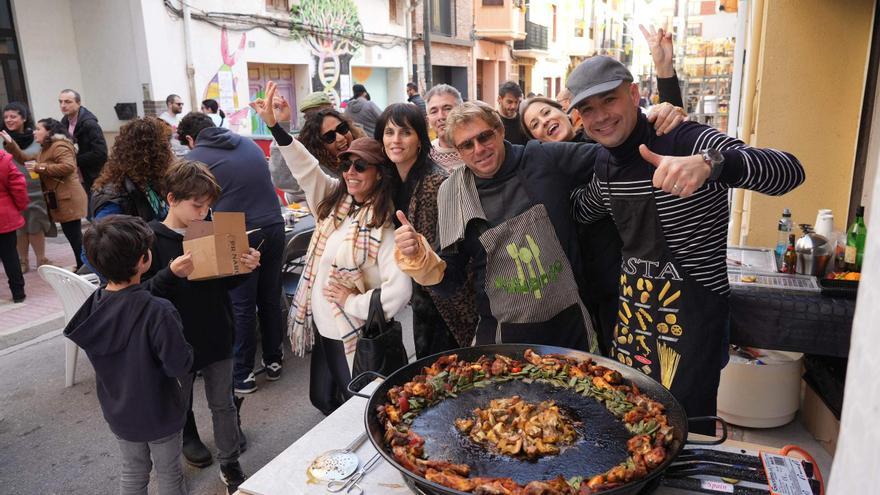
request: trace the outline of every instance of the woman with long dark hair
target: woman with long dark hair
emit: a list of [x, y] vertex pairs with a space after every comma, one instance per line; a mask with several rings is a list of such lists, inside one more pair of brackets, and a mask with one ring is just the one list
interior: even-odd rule
[[[52, 220], [60, 223], [64, 234], [73, 250], [77, 268], [82, 266], [80, 255], [82, 247], [81, 219], [86, 216], [87, 200], [86, 193], [79, 179], [76, 161], [76, 148], [66, 126], [51, 118], [38, 120], [34, 134], [35, 142], [39, 143], [40, 149], [38, 153], [28, 155], [23, 152], [16, 141], [7, 133], [0, 133], [7, 149], [18, 161], [27, 165], [28, 171], [39, 175], [42, 189]], [[34, 159], [33, 165], [26, 163]]]
[[298, 139], [325, 170], [336, 171], [340, 162], [339, 155], [349, 147], [352, 141], [365, 136], [362, 130], [354, 125], [349, 118], [332, 109], [324, 109], [308, 117], [299, 133]]
[[[394, 205], [409, 221], [417, 231], [424, 234], [427, 241], [433, 246], [437, 240], [438, 223], [437, 196], [440, 186], [449, 175], [429, 157], [432, 148], [425, 119], [417, 106], [407, 103], [397, 103], [387, 107], [377, 122], [374, 137], [383, 143], [383, 152], [394, 171]], [[477, 316], [471, 283], [464, 290], [450, 298], [434, 297], [429, 290], [413, 282], [412, 306], [413, 310], [413, 328], [416, 353], [419, 358], [453, 348], [470, 344], [476, 328]]]
[[[324, 109], [308, 113], [299, 134], [298, 138], [312, 156], [317, 157], [321, 170], [331, 175], [337, 175], [339, 163], [338, 154], [347, 149], [353, 140], [364, 136], [362, 131], [351, 123], [349, 119], [332, 109]], [[305, 199], [304, 193], [291, 174], [283, 157], [277, 145], [273, 144], [270, 148], [269, 166], [273, 182], [276, 187], [284, 191], [289, 202], [299, 202]], [[275, 97], [275, 104], [289, 108], [287, 101], [280, 97]]]
[[411, 294], [410, 278], [400, 271], [394, 258], [394, 208], [391, 195], [393, 170], [386, 164], [379, 143], [370, 138], [355, 139], [340, 152], [339, 178], [326, 174], [319, 166], [319, 160], [281, 128], [279, 121], [287, 120], [289, 105], [274, 106], [275, 83], [268, 82], [265, 100], [259, 99], [251, 105], [271, 130], [291, 172], [305, 193], [307, 202], [316, 219], [316, 228], [307, 252], [305, 266], [289, 317], [289, 328], [294, 351], [301, 355], [313, 341], [314, 347], [311, 359], [310, 398], [313, 405], [328, 415], [349, 397], [345, 387], [350, 379], [358, 329], [367, 318], [373, 290], [381, 289], [380, 300], [386, 319], [394, 317], [405, 305]]
[[[29, 260], [29, 249], [33, 248], [37, 266], [52, 263], [45, 257], [45, 236], [50, 235], [54, 236], [56, 232], [54, 224], [49, 216], [39, 177], [31, 176], [24, 163], [15, 160], [15, 165], [26, 178], [29, 202], [27, 208], [21, 213], [25, 220], [25, 226], [18, 230], [17, 237], [17, 249], [20, 260], [22, 274], [28, 272], [30, 267]], [[2, 131], [9, 135], [22, 151], [24, 155], [31, 156], [38, 155], [41, 145], [34, 140], [34, 123], [26, 105], [19, 102], [10, 102], [3, 109], [3, 120]]]

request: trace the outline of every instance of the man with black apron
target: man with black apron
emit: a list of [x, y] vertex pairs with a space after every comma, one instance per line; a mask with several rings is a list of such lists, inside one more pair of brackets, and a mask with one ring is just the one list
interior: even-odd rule
[[631, 74], [620, 62], [609, 57], [592, 57], [578, 66], [569, 77], [567, 86], [574, 95], [571, 108], [578, 108], [587, 134], [604, 147], [598, 155], [593, 179], [572, 195], [574, 216], [580, 223], [591, 223], [611, 214], [623, 241], [617, 321], [608, 346], [610, 357], [648, 374], [673, 392], [690, 416], [714, 415], [720, 371], [727, 361], [729, 295], [726, 266], [726, 248], [728, 215], [727, 189], [737, 187], [780, 196], [804, 182], [804, 169], [793, 155], [776, 150], [752, 148], [705, 125], [687, 122], [666, 135], [658, 137], [638, 109], [639, 93]]

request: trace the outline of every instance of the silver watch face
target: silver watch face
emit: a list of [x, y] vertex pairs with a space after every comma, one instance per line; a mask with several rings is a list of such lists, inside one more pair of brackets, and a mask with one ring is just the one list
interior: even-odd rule
[[721, 164], [724, 160], [723, 156], [719, 150], [715, 149], [707, 149], [705, 152], [705, 157], [710, 161], [713, 166], [717, 164]]

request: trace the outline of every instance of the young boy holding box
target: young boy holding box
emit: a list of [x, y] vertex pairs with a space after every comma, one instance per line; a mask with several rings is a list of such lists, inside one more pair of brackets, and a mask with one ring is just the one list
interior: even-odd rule
[[193, 361], [193, 351], [184, 338], [179, 314], [169, 301], [154, 297], [140, 283], [141, 276], [151, 267], [150, 247], [154, 236], [143, 219], [124, 215], [110, 215], [98, 221], [85, 232], [83, 240], [85, 252], [90, 264], [107, 277], [108, 283], [90, 296], [65, 328], [64, 334], [85, 351], [95, 370], [98, 400], [112, 432], [117, 436], [122, 456], [121, 494], [146, 494], [151, 470], [155, 464], [160, 495], [182, 495], [187, 492], [181, 462], [181, 434], [185, 419], [186, 397], [178, 378], [188, 375]]
[[[233, 493], [245, 477], [239, 462], [239, 432], [237, 412], [233, 400], [233, 363], [232, 359], [234, 332], [232, 306], [228, 291], [242, 282], [244, 277], [238, 276], [190, 282], [187, 278], [194, 270], [191, 253], [182, 251], [184, 234], [192, 222], [204, 220], [221, 191], [213, 175], [203, 163], [183, 160], [171, 166], [165, 176], [165, 189], [169, 211], [164, 221], [152, 221], [149, 225], [157, 237], [152, 249], [154, 264], [146, 276], [150, 278], [146, 283], [153, 295], [170, 300], [181, 315], [184, 337], [194, 348], [194, 361], [189, 374], [181, 380], [186, 398], [190, 398], [195, 372], [201, 371], [204, 380], [206, 398], [211, 411], [222, 481], [227, 485], [229, 493]], [[251, 271], [259, 266], [260, 252], [250, 247], [247, 253], [241, 255], [240, 262]], [[189, 435], [198, 435], [193, 421]]]

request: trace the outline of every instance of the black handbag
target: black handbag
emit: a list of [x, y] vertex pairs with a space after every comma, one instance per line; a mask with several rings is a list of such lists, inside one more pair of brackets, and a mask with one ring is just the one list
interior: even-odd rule
[[368, 316], [365, 325], [358, 329], [358, 338], [353, 363], [352, 376], [354, 377], [366, 371], [373, 371], [387, 376], [408, 363], [407, 355], [402, 340], [402, 325], [393, 319], [386, 322], [380, 299], [381, 289], [376, 289], [372, 292]]

